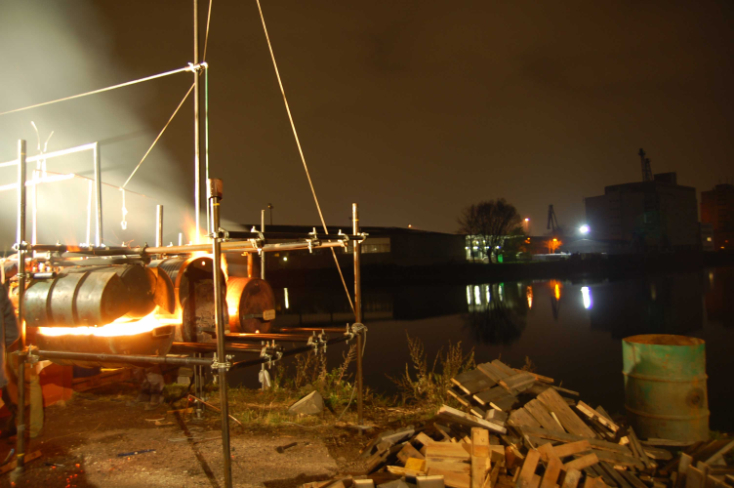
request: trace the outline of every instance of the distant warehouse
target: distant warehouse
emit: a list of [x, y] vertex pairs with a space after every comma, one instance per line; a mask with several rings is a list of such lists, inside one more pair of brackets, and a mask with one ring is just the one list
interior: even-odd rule
[[611, 242], [629, 251], [692, 249], [699, 247], [698, 211], [695, 188], [678, 185], [675, 172], [654, 175], [650, 181], [646, 181], [607, 186], [603, 195], [585, 198], [587, 224], [590, 230], [590, 239]]

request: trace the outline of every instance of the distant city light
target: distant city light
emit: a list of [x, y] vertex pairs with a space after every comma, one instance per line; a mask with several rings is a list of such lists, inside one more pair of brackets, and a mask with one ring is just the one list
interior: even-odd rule
[[586, 310], [591, 309], [593, 304], [590, 289], [589, 287], [582, 287], [581, 290], [582, 295], [583, 305]]
[[582, 234], [588, 234], [590, 230], [589, 226], [584, 224], [579, 228], [579, 232]]
[[283, 259], [283, 261], [288, 261], [288, 257], [286, 256], [284, 256]]
[[526, 221], [524, 222], [528, 222], [531, 220], [528, 218], [523, 219]]

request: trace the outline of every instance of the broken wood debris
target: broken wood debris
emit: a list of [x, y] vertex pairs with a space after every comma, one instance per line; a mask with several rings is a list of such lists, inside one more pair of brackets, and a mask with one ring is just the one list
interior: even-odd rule
[[[377, 488], [433, 487], [466, 488], [734, 488], [734, 466], [726, 466], [726, 456], [734, 447], [732, 438], [703, 442], [685, 442], [662, 439], [639, 439], [633, 429], [609, 415], [602, 406], [593, 407], [581, 400], [578, 392], [557, 386], [554, 379], [510, 367], [498, 360], [480, 364], [472, 371], [463, 372], [452, 379], [452, 389], [447, 392], [462, 408], [441, 405], [435, 417], [419, 425], [400, 431], [386, 432], [376, 437], [363, 451], [368, 476]], [[333, 480], [317, 487], [374, 486], [350, 477]], [[306, 484], [301, 487], [316, 488], [316, 484]]]

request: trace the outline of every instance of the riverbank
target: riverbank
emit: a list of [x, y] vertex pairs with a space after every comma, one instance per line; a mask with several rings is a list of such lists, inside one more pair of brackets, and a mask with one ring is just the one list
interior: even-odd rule
[[[599, 255], [574, 255], [566, 259], [495, 264], [484, 264], [467, 262], [426, 266], [362, 265], [362, 283], [369, 285], [411, 284], [422, 283], [461, 284], [484, 283], [533, 279], [591, 280], [632, 278], [674, 272], [688, 272], [711, 267], [734, 266], [734, 253], [724, 252], [711, 253], [693, 252], [674, 253]], [[268, 270], [268, 281], [275, 287], [302, 286], [317, 284], [333, 285], [338, 276], [333, 268], [315, 269], [289, 269]], [[353, 280], [353, 268], [343, 265], [342, 269], [347, 281]]]

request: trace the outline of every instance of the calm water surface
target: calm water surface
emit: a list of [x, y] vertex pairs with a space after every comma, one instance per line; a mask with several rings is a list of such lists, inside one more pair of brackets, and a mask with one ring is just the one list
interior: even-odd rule
[[[407, 286], [364, 289], [365, 322], [369, 329], [364, 365], [366, 385], [385, 393], [395, 393], [395, 385], [386, 377], [402, 375], [408, 358], [407, 334], [422, 339], [430, 359], [449, 344], [460, 341], [467, 352], [474, 347], [477, 363], [499, 358], [515, 367], [522, 367], [527, 356], [537, 367], [537, 372], [554, 378], [565, 387], [581, 392], [581, 398], [595, 406], [601, 403], [609, 412], [624, 412], [621, 338], [638, 334], [659, 333], [680, 334], [706, 340], [709, 401], [712, 429], [734, 431], [732, 374], [734, 365], [734, 268], [717, 268], [697, 272], [619, 281], [575, 282], [552, 280], [512, 282], [457, 286]], [[342, 288], [329, 288], [293, 288], [276, 290], [279, 304], [277, 326], [344, 324], [351, 320]], [[336, 365], [345, 346], [335, 345], [329, 351], [332, 364]]]

